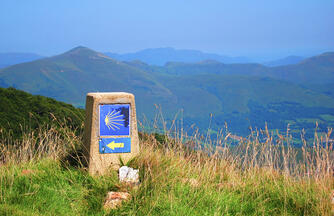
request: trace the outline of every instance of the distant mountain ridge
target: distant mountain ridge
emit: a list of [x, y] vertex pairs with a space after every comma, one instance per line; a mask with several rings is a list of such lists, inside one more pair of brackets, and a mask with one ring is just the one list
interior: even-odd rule
[[0, 70], [0, 86], [11, 86], [35, 94], [47, 96], [83, 107], [87, 92], [122, 91], [135, 93], [138, 115], [141, 120], [144, 114], [148, 119], [152, 119], [157, 111], [154, 104], [160, 105], [167, 121], [171, 120], [178, 111], [183, 110], [183, 118], [185, 126], [195, 124], [204, 131], [208, 127], [209, 116], [213, 114], [211, 125], [212, 132], [223, 127], [226, 121], [233, 132], [241, 134], [248, 134], [248, 126], [263, 127], [266, 121], [271, 128], [285, 129], [288, 122], [295, 130], [305, 127], [314, 129], [315, 120], [319, 122], [319, 127], [324, 128], [334, 125], [334, 100], [332, 88], [334, 81], [334, 53], [327, 53], [304, 60], [298, 64], [278, 67], [268, 67], [258, 64], [224, 64], [213, 60], [209, 60], [193, 63], [170, 62], [164, 66], [154, 66], [138, 61], [122, 62], [85, 47], [77, 47], [63, 54], [26, 63], [16, 65]]
[[327, 84], [334, 83], [334, 52], [327, 52], [320, 55], [315, 56], [305, 59], [299, 63], [294, 65], [290, 65], [275, 67], [273, 67], [269, 76], [301, 84]]
[[44, 56], [32, 53], [0, 53], [0, 68], [2, 68], [17, 64], [27, 62], [33, 61], [39, 59], [44, 58]]
[[297, 64], [303, 61], [306, 58], [299, 56], [287, 56], [287, 57], [280, 59], [276, 60], [263, 63], [263, 65], [273, 67], [286, 65]]
[[182, 62], [193, 63], [206, 60], [214, 60], [218, 61], [222, 63], [247, 63], [252, 61], [245, 57], [232, 57], [209, 53], [205, 53], [200, 51], [194, 50], [180, 50], [168, 47], [169, 48], [161, 48], [147, 49], [136, 52], [135, 53], [119, 54], [108, 52], [104, 54], [110, 57], [122, 61], [128, 61], [139, 60], [148, 64], [153, 65], [163, 66], [168, 62]]
[[85, 94], [89, 91], [121, 91], [138, 92], [139, 98], [144, 97], [149, 99], [163, 96], [167, 98], [170, 94], [169, 90], [164, 88], [160, 83], [153, 79], [151, 75], [145, 71], [108, 57], [103, 54], [84, 47], [77, 47], [63, 54], [38, 60], [32, 62], [19, 64], [0, 70], [0, 83], [10, 86], [32, 93], [51, 97], [61, 101], [68, 102], [78, 106], [83, 106], [85, 98]]

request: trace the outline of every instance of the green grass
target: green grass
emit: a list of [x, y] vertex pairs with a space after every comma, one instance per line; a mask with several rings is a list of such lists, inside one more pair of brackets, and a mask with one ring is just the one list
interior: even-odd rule
[[[272, 174], [259, 170], [255, 173], [240, 174], [234, 171], [218, 173], [212, 179], [210, 170], [202, 171], [198, 168], [187, 171], [181, 168], [191, 168], [191, 163], [182, 163], [176, 155], [168, 155], [159, 159], [152, 157], [139, 158], [138, 163], [146, 162], [145, 168], [153, 168], [152, 173], [146, 174], [141, 187], [138, 191], [133, 192], [134, 198], [120, 209], [111, 211], [110, 215], [321, 215], [317, 207], [321, 206], [321, 199], [325, 199], [327, 195], [319, 189], [315, 183], [309, 182], [305, 186], [305, 182], [292, 181], [279, 175], [273, 179]], [[68, 215], [102, 215], [106, 213], [102, 207], [104, 197], [107, 191], [120, 189], [115, 171], [106, 176], [98, 177], [91, 177], [84, 170], [62, 167], [58, 161], [45, 159], [40, 161], [1, 168], [2, 191], [0, 213], [6, 215]], [[194, 187], [182, 180], [190, 177], [196, 179], [200, 182], [200, 187]], [[24, 170], [30, 170], [30, 174], [23, 174]]]
[[[98, 178], [94, 178], [88, 175], [84, 170], [62, 167], [59, 161], [44, 159], [43, 160], [5, 167], [1, 167], [1, 178], [2, 182], [1, 193], [1, 200], [0, 215], [21, 215], [22, 212], [28, 215], [86, 215], [101, 212], [101, 204], [108, 189], [112, 189], [116, 176], [108, 178], [104, 177]], [[30, 172], [25, 175], [25, 171]]]
[[[63, 130], [66, 135], [60, 134], [52, 128], [46, 127], [36, 139], [33, 134], [27, 134], [25, 140], [0, 139], [1, 161], [0, 170], [0, 215], [331, 215], [330, 193], [334, 188], [334, 180], [331, 171], [327, 169], [333, 166], [334, 159], [333, 149], [302, 149], [308, 157], [303, 157], [302, 163], [295, 160], [293, 148], [274, 148], [269, 141], [260, 142], [256, 135], [250, 137], [239, 147], [233, 150], [220, 147], [221, 152], [217, 151], [212, 155], [205, 153], [206, 149], [196, 151], [192, 150], [196, 143], [195, 135], [188, 138], [181, 134], [171, 137], [168, 131], [163, 135], [141, 133], [140, 147], [141, 153], [128, 163], [132, 167], [140, 169], [140, 178], [141, 184], [139, 188], [133, 188], [118, 182], [117, 171], [111, 170], [103, 176], [90, 176], [85, 166], [72, 159], [78, 159], [83, 136], [75, 136], [68, 128]], [[104, 199], [108, 191], [129, 191], [133, 198], [117, 209], [108, 211], [103, 209]], [[277, 133], [279, 143], [286, 139]], [[315, 141], [321, 142], [320, 137], [316, 134]], [[33, 149], [37, 141], [41, 147]], [[224, 134], [221, 139], [225, 141], [228, 134]], [[330, 132], [320, 136], [331, 136]]]

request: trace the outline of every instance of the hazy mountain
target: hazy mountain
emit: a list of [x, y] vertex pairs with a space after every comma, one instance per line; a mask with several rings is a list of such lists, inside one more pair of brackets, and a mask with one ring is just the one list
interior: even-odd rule
[[308, 85], [321, 84], [326, 85], [330, 83], [334, 83], [334, 52], [329, 52], [320, 55], [305, 59], [298, 64], [274, 67], [269, 67], [259, 64], [252, 63], [240, 64], [224, 64], [217, 61], [205, 61], [194, 63], [168, 62], [163, 68], [160, 68], [159, 72], [164, 73], [178, 75], [210, 74], [233, 75], [242, 75], [251, 76], [268, 77], [288, 81], [294, 83]]
[[[139, 100], [153, 100], [160, 97], [167, 98], [171, 95], [170, 91], [152, 78], [151, 75], [144, 71], [110, 58], [102, 54], [84, 47], [77, 47], [61, 55], [12, 66], [4, 69], [0, 71], [0, 80], [8, 86], [12, 86], [19, 89], [32, 93], [52, 97], [59, 100], [82, 106], [84, 105], [85, 97], [86, 93], [92, 91], [96, 92], [103, 91], [119, 91], [136, 92]], [[145, 103], [143, 103], [143, 107], [139, 107], [144, 109]]]
[[304, 60], [306, 58], [299, 56], [287, 56], [287, 57], [280, 59], [276, 60], [263, 63], [264, 65], [272, 67], [281, 66], [286, 65], [297, 64]]
[[207, 53], [195, 50], [179, 50], [171, 48], [157, 48], [153, 49], [147, 49], [133, 53], [121, 54], [112, 53], [108, 52], [104, 54], [110, 57], [122, 61], [128, 61], [139, 60], [148, 64], [153, 65], [157, 65], [162, 66], [169, 62], [183, 62], [192, 63], [207, 60], [215, 60], [224, 63], [243, 63], [250, 62], [250, 60], [244, 57], [232, 57], [219, 55], [215, 54]]
[[165, 73], [177, 75], [184, 75], [207, 74], [222, 74], [237, 75], [268, 76], [270, 69], [262, 65], [253, 63], [241, 64], [224, 64], [217, 61], [209, 60], [193, 63], [168, 62], [162, 70]]
[[298, 64], [293, 65], [281, 66], [272, 68], [270, 72], [270, 76], [275, 78], [282, 79], [296, 83], [303, 84], [327, 84], [334, 83], [334, 52], [328, 52], [320, 55], [305, 59]]
[[8, 66], [26, 62], [28, 62], [43, 58], [44, 57], [37, 54], [31, 53], [0, 53], [0, 68], [8, 67]]
[[[170, 62], [164, 66], [151, 66], [140, 61], [121, 62], [84, 47], [78, 47], [61, 55], [16, 65], [0, 70], [0, 85], [13, 86], [31, 93], [44, 95], [77, 105], [84, 106], [86, 92], [96, 91], [127, 91], [135, 94], [139, 118], [144, 114], [151, 120], [155, 112], [155, 104], [161, 105], [166, 121], [171, 120], [178, 111], [183, 110], [184, 127], [186, 127], [194, 123], [204, 131], [209, 126], [210, 114], [212, 113], [211, 129], [216, 130], [223, 127], [226, 120], [232, 131], [247, 135], [249, 125], [263, 128], [266, 121], [271, 128], [285, 129], [288, 122], [294, 132], [301, 128], [314, 129], [315, 121], [319, 121], [319, 126], [324, 129], [329, 126], [334, 126], [334, 98], [331, 96], [332, 92], [326, 93], [326, 89], [331, 87], [324, 83], [330, 83], [334, 74], [333, 53], [328, 53], [307, 59], [298, 64], [278, 67], [268, 67], [258, 64], [224, 64], [213, 60], [190, 63]], [[321, 91], [315, 89], [316, 84], [324, 87]]]

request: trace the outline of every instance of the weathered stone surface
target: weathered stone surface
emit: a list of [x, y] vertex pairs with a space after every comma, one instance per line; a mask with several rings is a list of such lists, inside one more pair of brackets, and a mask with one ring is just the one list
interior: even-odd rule
[[[115, 169], [119, 169], [119, 158], [121, 157], [124, 162], [126, 162], [133, 157], [139, 153], [139, 143], [137, 125], [136, 114], [135, 99], [133, 94], [121, 92], [117, 92], [113, 93], [88, 93], [86, 99], [86, 115], [85, 128], [84, 149], [88, 164], [89, 173], [94, 175], [97, 174], [102, 174], [110, 168]], [[131, 148], [131, 152], [127, 153], [115, 153], [101, 154], [99, 151], [100, 128], [99, 119], [99, 105], [106, 105], [109, 104], [130, 104], [130, 120], [129, 124], [130, 126]]]
[[131, 195], [127, 192], [108, 192], [106, 197], [104, 205], [104, 209], [108, 210], [109, 209], [116, 209], [116, 208], [121, 206], [122, 202], [125, 201], [129, 200], [131, 197]]
[[139, 184], [139, 171], [138, 169], [134, 169], [130, 167], [124, 166], [122, 166], [119, 170], [119, 181], [122, 182], [134, 184]]

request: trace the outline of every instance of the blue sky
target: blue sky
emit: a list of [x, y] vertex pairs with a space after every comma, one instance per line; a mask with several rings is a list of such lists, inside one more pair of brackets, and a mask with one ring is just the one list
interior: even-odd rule
[[81, 45], [103, 52], [108, 51], [120, 53], [132, 52], [147, 48], [172, 47], [179, 49], [193, 49], [234, 56], [263, 57], [276, 57], [294, 54], [299, 55], [310, 55], [326, 51], [334, 51], [334, 0], [282, 0], [278, 1], [270, 0], [170, 0], [166, 1], [158, 0], [117, 0], [59, 0], [55, 1], [37, 0], [0, 0], [0, 52], [32, 52], [44, 55], [52, 55], [61, 53], [76, 46]]

